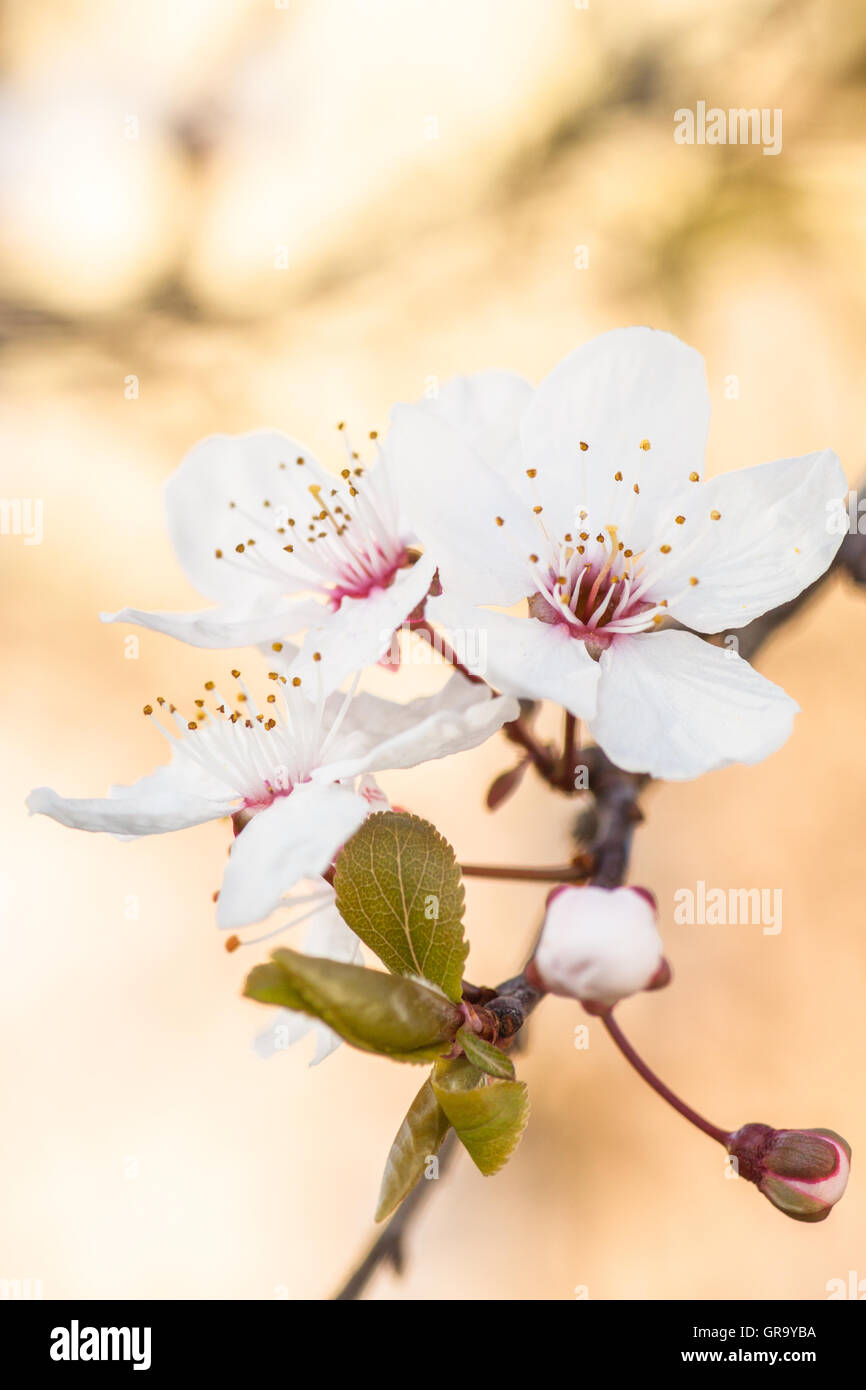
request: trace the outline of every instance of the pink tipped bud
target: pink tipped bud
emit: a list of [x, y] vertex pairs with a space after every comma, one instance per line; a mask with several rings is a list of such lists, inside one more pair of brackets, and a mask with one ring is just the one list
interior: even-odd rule
[[534, 959], [534, 974], [546, 991], [581, 1000], [592, 1013], [611, 1007], [623, 998], [645, 989], [658, 988], [670, 980], [670, 971], [664, 959], [654, 900], [642, 890], [627, 888], [608, 889], [592, 886], [559, 886], [548, 898], [546, 917]]
[[850, 1170], [851, 1150], [846, 1141], [833, 1131], [825, 1129], [775, 1130], [769, 1126], [755, 1123], [747, 1125], [729, 1137], [727, 1149], [737, 1159], [739, 1175], [754, 1183], [773, 1205], [795, 1220], [813, 1222], [823, 1221], [845, 1192]]

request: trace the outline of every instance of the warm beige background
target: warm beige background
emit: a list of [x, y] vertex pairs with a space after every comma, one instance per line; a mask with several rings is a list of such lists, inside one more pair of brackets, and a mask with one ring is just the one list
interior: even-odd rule
[[[0, 1277], [41, 1277], [47, 1296], [324, 1297], [365, 1243], [385, 1151], [419, 1075], [345, 1050], [314, 1071], [300, 1050], [261, 1064], [249, 1047], [263, 1013], [238, 995], [256, 951], [225, 955], [210, 906], [229, 836], [220, 825], [127, 846], [24, 817], [23, 796], [36, 783], [90, 795], [142, 774], [164, 753], [139, 708], [160, 691], [179, 699], [230, 660], [143, 634], [138, 660], [124, 659], [124, 630], [97, 623], [100, 608], [196, 606], [164, 535], [159, 484], [203, 432], [281, 425], [333, 458], [333, 423], [383, 427], [392, 400], [419, 395], [429, 377], [500, 364], [540, 377], [571, 346], [610, 326], [641, 321], [676, 331], [705, 351], [714, 406], [710, 461], [713, 471], [833, 445], [855, 479], [863, 469], [865, 13], [856, 3], [604, 3], [581, 10], [564, 0], [326, 0], [41, 4], [7, 4], [7, 87], [0, 118], [8, 202], [0, 234], [10, 335], [4, 370], [2, 496], [45, 499], [45, 543], [0, 537], [3, 592], [2, 1144]], [[415, 1228], [406, 1278], [379, 1277], [377, 1298], [569, 1298], [580, 1284], [595, 1298], [823, 1298], [828, 1279], [866, 1276], [862, 1001], [866, 978], [861, 883], [866, 775], [862, 722], [866, 601], [837, 582], [762, 656], [762, 667], [803, 705], [791, 743], [768, 763], [653, 792], [633, 871], [659, 894], [675, 986], [622, 1007], [622, 1024], [670, 1083], [721, 1124], [833, 1125], [855, 1145], [854, 1175], [844, 1205], [818, 1228], [789, 1223], [751, 1190], [725, 1180], [721, 1153], [644, 1091], [592, 1022], [589, 1052], [572, 1047], [576, 1010], [556, 1000], [538, 1011], [522, 1068], [534, 1097], [531, 1128], [509, 1169], [486, 1181], [461, 1162]], [[482, 790], [509, 755], [494, 741], [464, 758], [384, 780], [397, 799], [435, 820], [465, 859], [556, 861], [567, 851], [571, 807], [533, 782], [495, 819], [481, 811]], [[470, 885], [471, 978], [491, 983], [517, 967], [538, 915], [541, 891]], [[673, 110], [697, 102], [784, 108], [784, 150], [681, 148], [672, 142]], [[672, 893], [696, 882], [784, 889], [784, 931], [674, 926]], [[589, 247], [589, 269], [573, 268], [575, 246]], [[123, 398], [128, 375], [140, 377], [140, 399]], [[739, 377], [739, 400], [724, 398], [727, 375]], [[281, 245], [291, 269], [273, 269]]]

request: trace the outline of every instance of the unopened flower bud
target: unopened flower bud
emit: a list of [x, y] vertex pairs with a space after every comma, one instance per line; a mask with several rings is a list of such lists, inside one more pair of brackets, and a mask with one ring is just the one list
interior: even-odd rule
[[850, 1170], [851, 1148], [836, 1132], [824, 1129], [775, 1130], [765, 1124], [749, 1124], [730, 1136], [727, 1149], [737, 1160], [739, 1174], [755, 1184], [774, 1206], [795, 1220], [813, 1222], [824, 1220], [845, 1191]]
[[657, 929], [657, 915], [654, 897], [644, 889], [623, 888], [609, 889], [592, 886], [560, 886], [549, 896], [545, 921], [530, 972], [545, 991], [581, 1000], [590, 1012], [600, 1012], [629, 995], [667, 983], [671, 974], [663, 955], [663, 944]]

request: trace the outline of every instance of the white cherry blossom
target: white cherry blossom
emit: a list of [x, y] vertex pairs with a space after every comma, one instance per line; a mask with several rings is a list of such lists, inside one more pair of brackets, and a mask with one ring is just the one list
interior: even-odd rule
[[386, 455], [373, 438], [379, 459], [368, 469], [346, 439], [346, 463], [339, 476], [327, 471], [300, 442], [279, 432], [263, 431], [237, 436], [213, 435], [193, 447], [165, 487], [169, 531], [177, 556], [192, 583], [218, 606], [198, 612], [150, 612], [129, 608], [102, 616], [104, 621], [137, 624], [207, 649], [231, 648], [268, 642], [313, 628], [329, 679], [339, 681], [351, 671], [378, 659], [393, 633], [425, 599], [435, 569], [431, 561], [419, 554], [399, 506]]
[[[826, 571], [842, 539], [834, 518], [848, 489], [840, 463], [829, 449], [702, 480], [710, 408], [702, 357], [670, 334], [633, 327], [608, 333], [588, 343], [561, 362], [533, 394], [520, 419], [520, 449], [503, 442], [497, 467], [476, 443], [471, 411], [432, 411], [422, 404], [395, 406], [389, 444], [408, 516], [436, 561], [444, 593], [427, 601], [426, 615], [452, 632], [483, 631], [487, 638], [487, 677], [494, 686], [517, 696], [552, 699], [588, 722], [590, 733], [619, 767], [671, 779], [686, 779], [732, 762], [758, 762], [789, 737], [797, 705], [738, 656], [732, 643], [721, 649], [694, 634], [735, 629], [797, 594]], [[528, 600], [525, 617], [495, 611]], [[667, 618], [695, 631], [671, 630]]]
[[260, 709], [238, 670], [232, 671], [233, 691], [227, 699], [209, 680], [187, 716], [161, 697], [143, 710], [171, 746], [170, 762], [131, 786], [113, 788], [107, 798], [66, 799], [47, 786], [34, 790], [27, 800], [31, 813], [42, 813], [70, 827], [130, 837], [181, 829], [228, 816], [234, 817], [236, 833], [218, 900], [217, 921], [225, 929], [261, 920], [277, 907], [283, 895], [302, 879], [324, 874], [339, 849], [362, 823], [376, 797], [364, 775], [412, 766], [475, 747], [518, 713], [517, 702], [453, 676], [439, 693], [400, 704], [368, 694], [327, 693], [321, 678], [310, 692], [299, 677], [270, 672], [269, 689]]

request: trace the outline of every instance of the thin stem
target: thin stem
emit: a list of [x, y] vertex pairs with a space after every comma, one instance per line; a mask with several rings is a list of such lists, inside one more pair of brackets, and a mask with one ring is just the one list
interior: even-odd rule
[[544, 779], [554, 785], [555, 759], [548, 749], [538, 741], [525, 721], [521, 717], [502, 726], [502, 730], [509, 741], [519, 745], [525, 749], [534, 765]]
[[679, 1098], [647, 1065], [628, 1041], [613, 1018], [612, 1011], [601, 1015], [601, 1020], [615, 1044], [627, 1060], [646, 1083], [682, 1116], [707, 1135], [726, 1147], [730, 1134], [709, 1122]]
[[564, 724], [561, 781], [562, 790], [573, 791], [577, 744], [576, 738], [577, 728], [576, 716], [566, 710]]
[[582, 882], [589, 877], [589, 867], [584, 864], [574, 864], [561, 866], [539, 867], [508, 866], [473, 864], [461, 864], [461, 872], [466, 876], [488, 879], [509, 880], [536, 882]]

